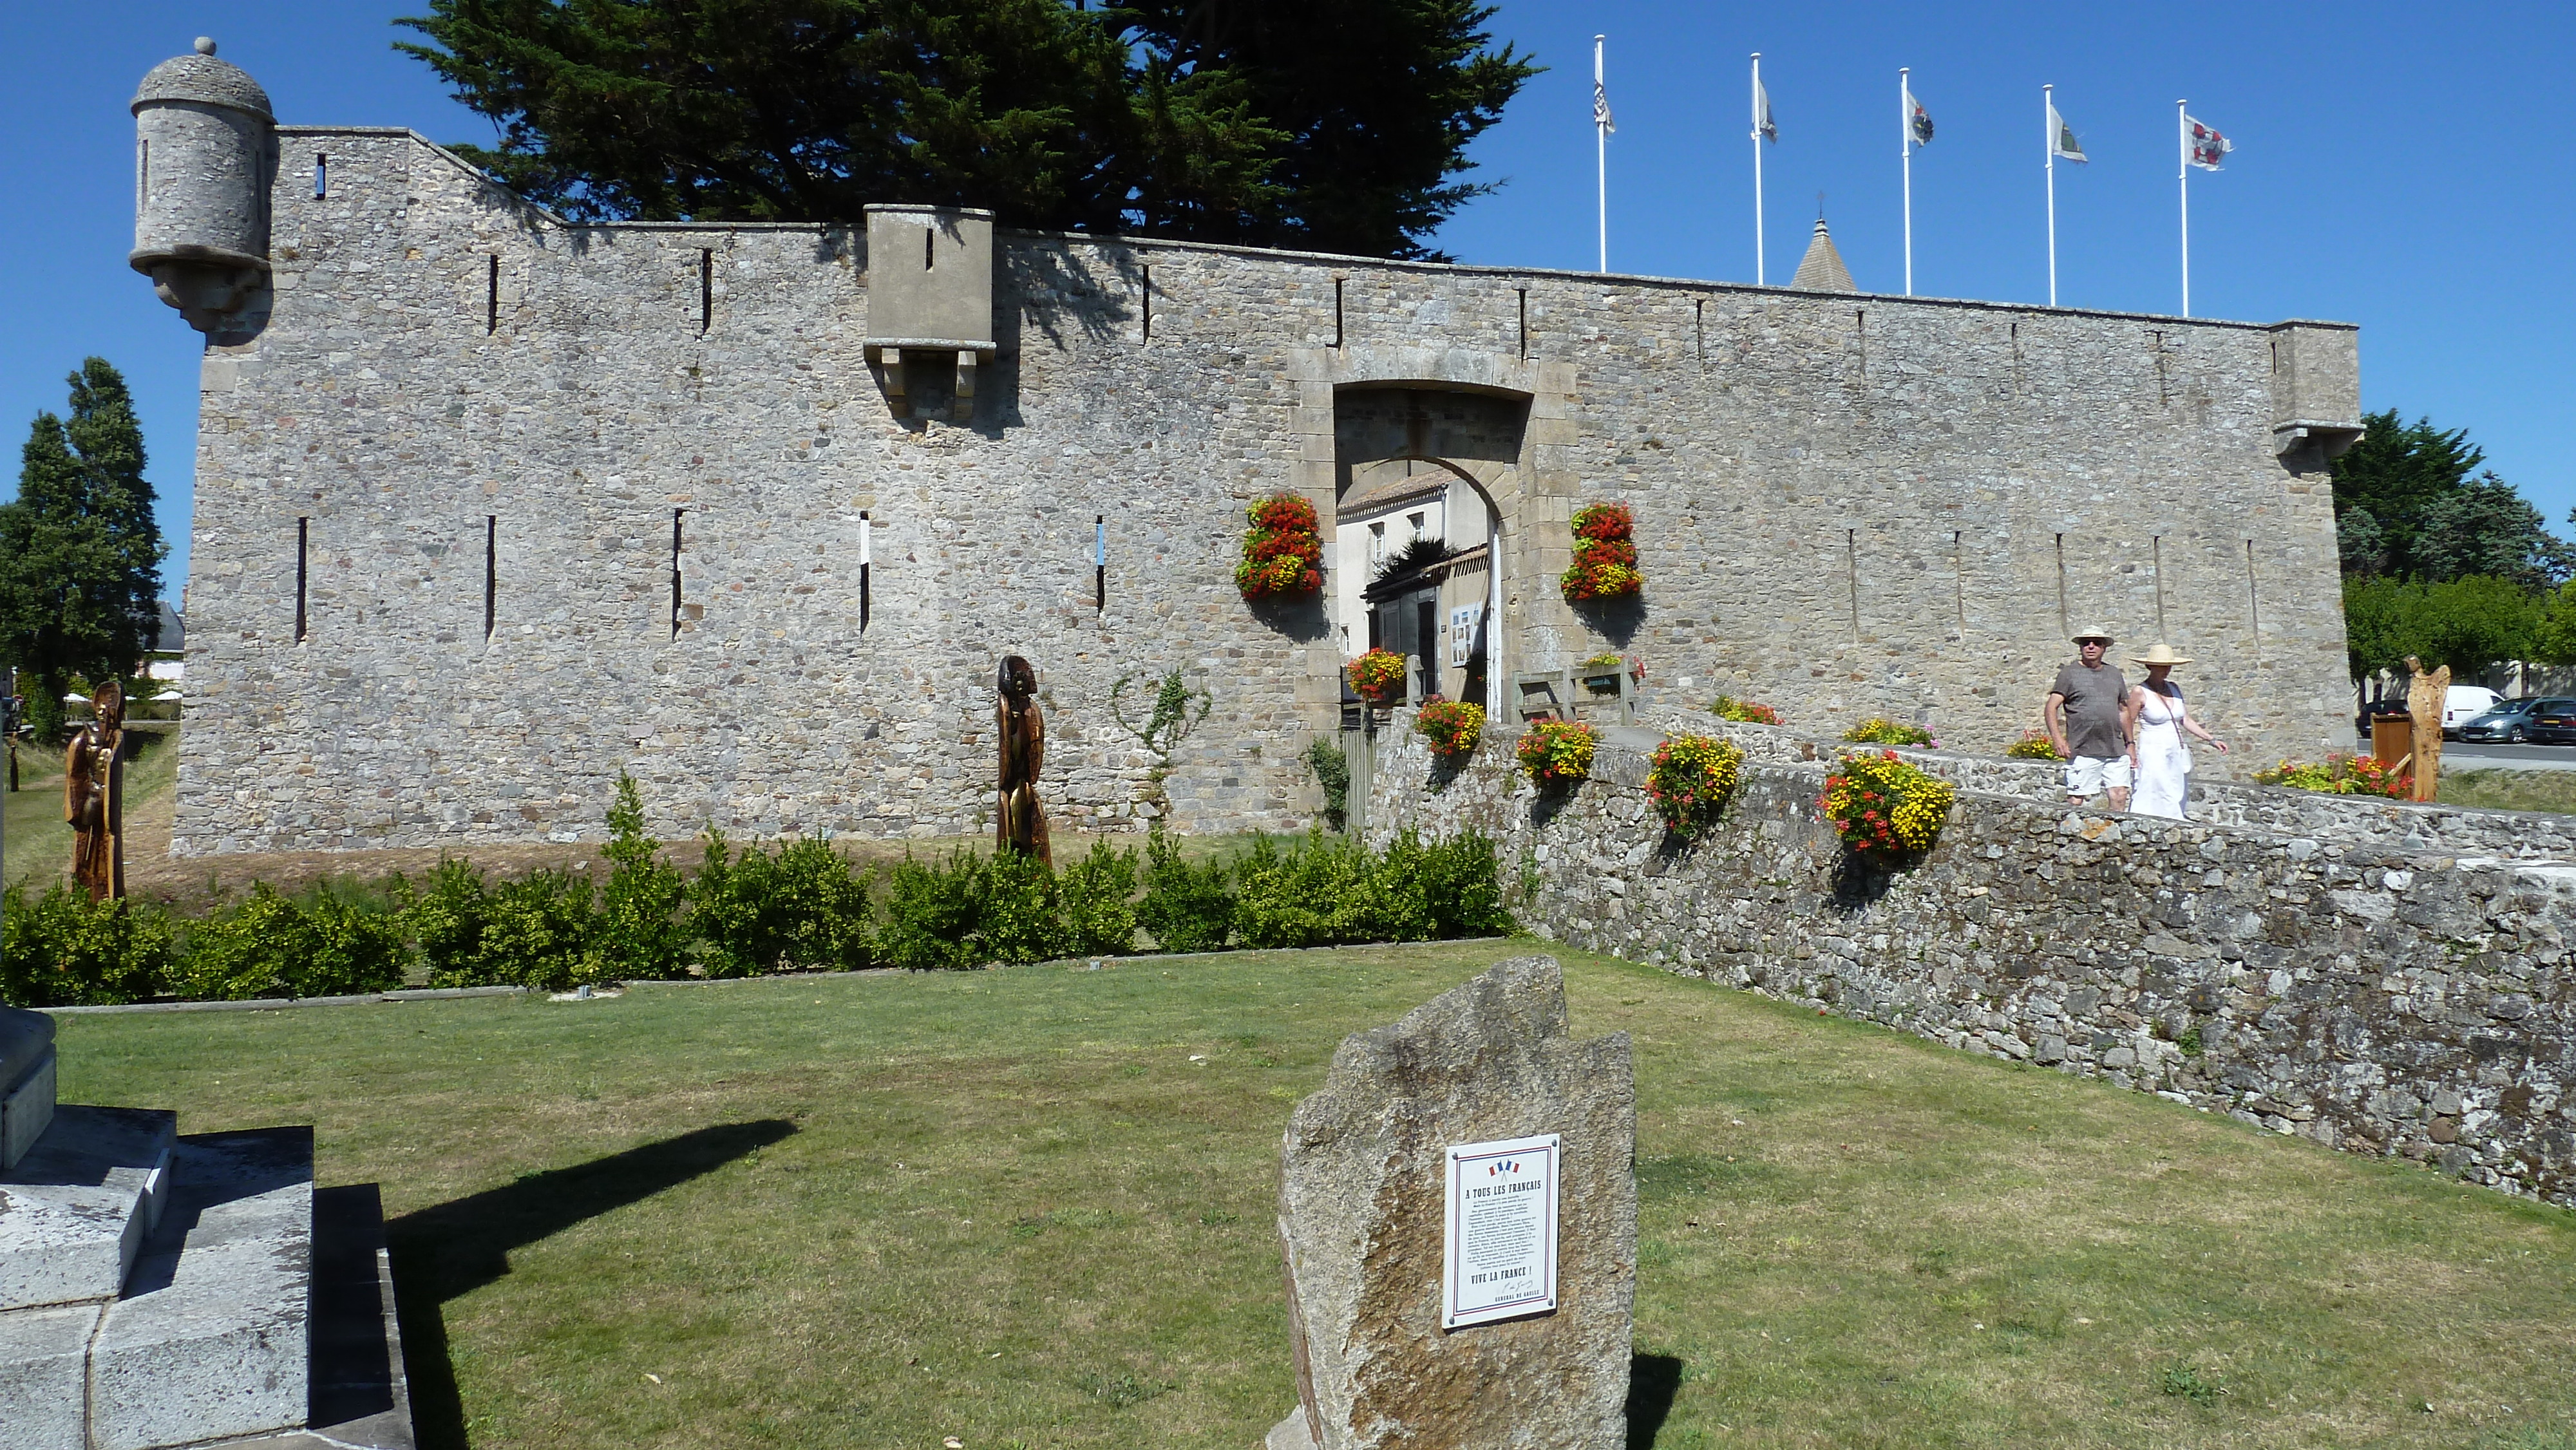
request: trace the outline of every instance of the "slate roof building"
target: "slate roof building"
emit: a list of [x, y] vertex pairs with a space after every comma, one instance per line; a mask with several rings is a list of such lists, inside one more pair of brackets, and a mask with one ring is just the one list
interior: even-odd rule
[[1814, 225], [1811, 241], [1790, 283], [1793, 290], [1855, 293], [1859, 290], [1831, 238], [1826, 220], [1820, 215]]

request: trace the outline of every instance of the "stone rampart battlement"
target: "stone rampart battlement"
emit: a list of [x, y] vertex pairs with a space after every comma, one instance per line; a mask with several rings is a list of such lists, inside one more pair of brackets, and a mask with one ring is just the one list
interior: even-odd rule
[[[2196, 355], [2187, 338], [2262, 349], [2270, 372], [2288, 373], [2287, 347], [2319, 369], [2351, 372], [2353, 324], [2299, 320], [2263, 323], [1981, 300], [1812, 291], [1686, 278], [1365, 258], [1184, 241], [997, 228], [1018, 305], [1037, 319], [1069, 299], [1097, 305], [1121, 324], [1118, 341], [1178, 345], [1255, 335], [1266, 344], [1285, 334], [1322, 348], [1365, 345], [1352, 323], [1419, 320], [1427, 304], [1453, 346], [1461, 324], [1519, 359], [1608, 346], [1641, 349], [1644, 360], [1671, 366], [1735, 362], [1753, 345], [1819, 351], [1868, 371], [1872, 315], [1883, 333], [1882, 381], [1894, 382], [1918, 361], [1904, 353], [1912, 324], [1953, 328], [1966, 318], [2002, 320], [2007, 345], [2001, 355], [1944, 334], [1943, 371], [1971, 371], [1991, 361], [2018, 386], [2066, 378], [2054, 357], [2032, 357], [2069, 331], [2128, 326], [2136, 358], [2121, 380], [2161, 398], [2208, 386], [2194, 371], [2234, 359]], [[497, 215], [478, 218], [467, 246], [406, 259], [447, 262], [460, 297], [492, 278], [472, 276], [476, 260], [525, 253], [671, 293], [672, 308], [639, 310], [636, 323], [667, 309], [688, 326], [698, 278], [662, 264], [666, 247], [760, 270], [805, 266], [865, 289], [865, 230], [857, 223], [572, 222], [516, 196], [417, 133], [398, 127], [279, 127], [278, 215], [291, 221], [312, 202], [410, 207], [448, 205], [467, 195]], [[1277, 284], [1258, 312], [1207, 309], [1185, 289], [1246, 265], [1271, 273]], [[2272, 409], [2279, 422], [2353, 410], [2328, 406], [2344, 388], [2320, 371], [2314, 398], [2291, 394], [2283, 377]], [[324, 228], [306, 232], [307, 245], [342, 246], [361, 239]], [[1742, 309], [1765, 309], [1764, 327], [1746, 330]], [[1829, 326], [1799, 325], [1799, 313], [1823, 314]], [[1559, 327], [1579, 305], [1582, 327]], [[317, 167], [329, 194], [311, 195]]]

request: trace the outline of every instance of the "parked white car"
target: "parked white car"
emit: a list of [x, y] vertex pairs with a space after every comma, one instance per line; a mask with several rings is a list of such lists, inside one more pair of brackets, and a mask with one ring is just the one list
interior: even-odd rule
[[2442, 725], [2445, 739], [2457, 739], [2460, 726], [2492, 709], [2501, 697], [2497, 692], [2483, 687], [2454, 685], [2446, 689]]

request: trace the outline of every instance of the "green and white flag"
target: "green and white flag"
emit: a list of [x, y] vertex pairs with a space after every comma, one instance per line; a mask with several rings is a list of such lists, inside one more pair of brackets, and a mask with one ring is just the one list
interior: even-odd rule
[[2075, 134], [2051, 104], [2048, 109], [2051, 135], [2051, 155], [2082, 164], [2088, 161]]

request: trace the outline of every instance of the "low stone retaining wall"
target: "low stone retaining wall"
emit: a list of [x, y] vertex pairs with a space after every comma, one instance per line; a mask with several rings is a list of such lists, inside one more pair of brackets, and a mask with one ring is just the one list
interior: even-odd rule
[[[2566, 944], [2576, 925], [2576, 867], [2466, 857], [2392, 842], [2361, 845], [2374, 805], [2330, 799], [2332, 833], [2154, 821], [1965, 788], [1936, 847], [1902, 870], [1875, 870], [1847, 855], [1816, 807], [1828, 764], [1756, 756], [1718, 826], [1689, 847], [1669, 840], [1643, 794], [1648, 752], [1604, 743], [1587, 783], [1541, 794], [1512, 768], [1513, 732], [1497, 729], [1463, 770], [1437, 768], [1404, 713], [1380, 736], [1367, 818], [1373, 842], [1408, 824], [1432, 834], [1473, 826], [1495, 837], [1506, 868], [1532, 888], [1522, 919], [1551, 938], [1899, 1028], [1952, 1046], [2095, 1077], [2349, 1150], [2429, 1161], [2467, 1180], [2576, 1207], [2575, 988]], [[2422, 807], [2395, 806], [2409, 835], [2484, 834], [2486, 822], [2442, 820], [2419, 832]]]

